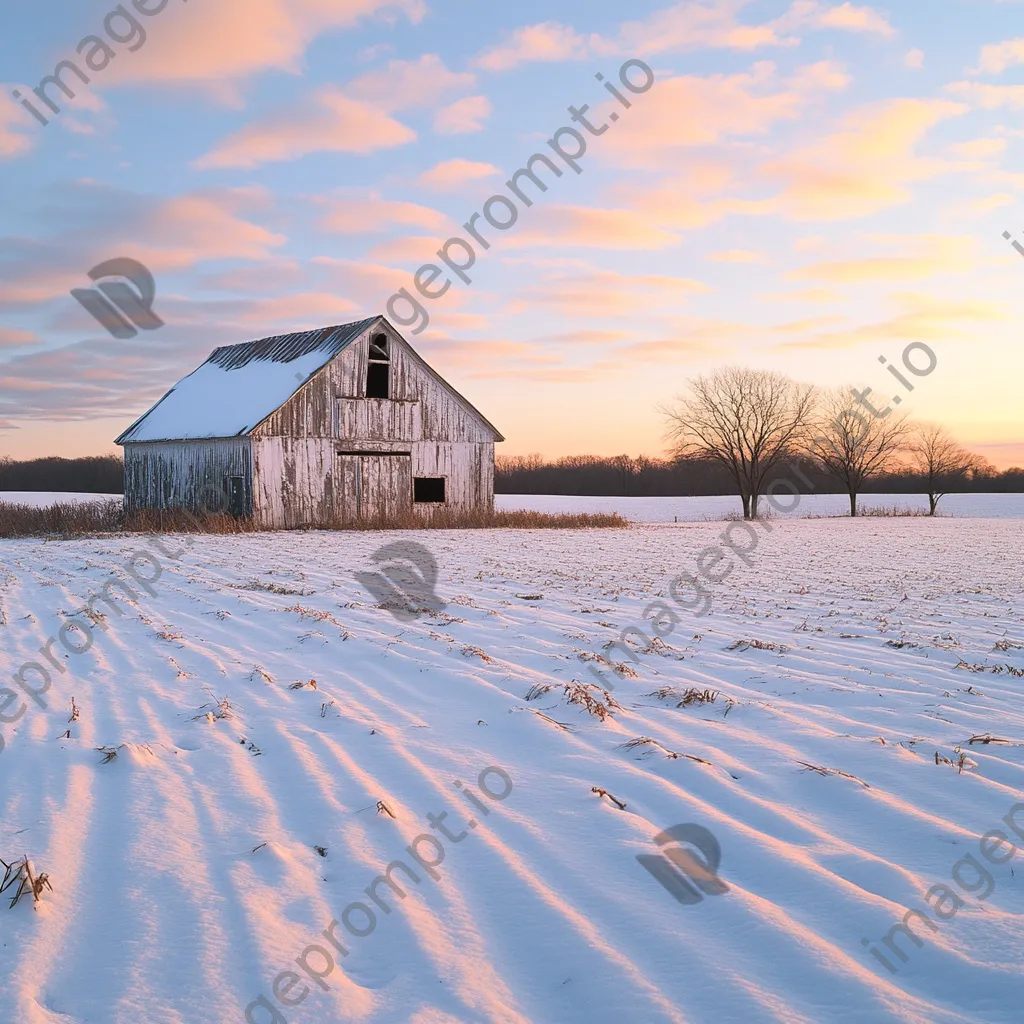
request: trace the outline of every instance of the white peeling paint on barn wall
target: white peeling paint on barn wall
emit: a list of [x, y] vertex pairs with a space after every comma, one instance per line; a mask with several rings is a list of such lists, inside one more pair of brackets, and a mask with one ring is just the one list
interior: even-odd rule
[[[351, 486], [347, 502], [340, 501], [344, 490], [341, 482], [339, 449], [394, 451], [411, 451], [411, 477], [446, 477], [446, 506], [458, 510], [493, 507], [493, 444], [459, 443], [427, 441], [408, 443], [355, 442], [313, 438], [301, 439], [274, 437], [252, 442], [255, 482], [254, 513], [259, 523], [265, 526], [295, 526], [325, 524], [336, 518], [347, 519], [356, 518]], [[413, 513], [428, 518], [434, 507], [430, 505], [412, 505]]]
[[332, 517], [334, 504], [332, 487], [336, 442], [329, 438], [307, 438], [269, 437], [253, 441], [253, 460], [255, 488], [253, 498], [253, 514], [260, 525], [270, 527], [289, 527], [328, 523]]
[[413, 477], [445, 477], [447, 505], [465, 510], [480, 507], [493, 507], [493, 444], [421, 441], [412, 447]]
[[[398, 336], [388, 330], [391, 371], [390, 399], [368, 399], [364, 397], [369, 337], [376, 329], [365, 332], [301, 388], [299, 392], [253, 432], [254, 514], [264, 526], [302, 526], [355, 517], [353, 488], [343, 488], [337, 454], [339, 450], [406, 451], [412, 454], [412, 476], [445, 476], [447, 506], [466, 510], [493, 507], [494, 435], [490, 428], [453, 396]], [[435, 506], [411, 504], [411, 493], [406, 500], [416, 514], [428, 517]]]

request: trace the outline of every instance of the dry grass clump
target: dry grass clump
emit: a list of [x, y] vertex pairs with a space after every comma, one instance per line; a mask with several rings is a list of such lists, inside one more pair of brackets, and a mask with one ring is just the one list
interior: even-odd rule
[[512, 707], [509, 713], [520, 711], [527, 711], [555, 726], [562, 731], [569, 732], [573, 732], [573, 727], [566, 723], [558, 721], [538, 710], [532, 708]]
[[[622, 706], [613, 698], [609, 692], [593, 684], [573, 682], [567, 684], [534, 684], [524, 697], [529, 701], [538, 699], [560, 685], [567, 703], [581, 707], [589, 714], [600, 719], [602, 722], [616, 711], [622, 710]], [[599, 693], [603, 700], [594, 695]]]
[[4, 880], [0, 884], [0, 893], [4, 892], [17, 883], [18, 887], [10, 903], [10, 909], [14, 908], [23, 896], [31, 893], [35, 903], [39, 902], [44, 888], [53, 891], [47, 873], [40, 873], [36, 874], [30, 861], [26, 854], [20, 861], [9, 863], [0, 858], [0, 862], [5, 868]]
[[303, 606], [297, 602], [294, 606], [285, 607], [280, 611], [298, 614], [302, 618], [322, 622], [327, 621], [339, 628], [343, 642], [353, 635], [330, 612]]
[[[673, 759], [684, 758], [714, 768], [720, 767], [710, 761], [699, 756], [672, 750], [666, 747], [658, 741], [650, 737], [641, 736], [620, 745], [621, 749], [634, 750], [643, 747], [648, 747], [662, 751], [667, 758]], [[720, 768], [733, 779], [739, 778], [727, 769]]]
[[616, 513], [565, 513], [557, 514], [528, 510], [487, 510], [460, 511], [441, 506], [423, 514], [410, 511], [403, 514], [362, 519], [354, 522], [340, 522], [331, 524], [330, 529], [366, 531], [386, 530], [459, 529], [557, 529], [624, 528], [630, 526], [629, 522]]
[[274, 583], [268, 583], [255, 578], [243, 585], [238, 585], [228, 584], [226, 585], [236, 589], [240, 589], [252, 591], [263, 591], [276, 594], [290, 596], [310, 596], [315, 592], [308, 590], [299, 590], [293, 589]]
[[631, 750], [648, 746], [659, 749], [668, 757], [674, 759], [681, 757], [687, 757], [698, 762], [710, 765], [712, 763], [694, 755], [683, 754], [680, 752], [671, 750], [653, 738], [647, 737], [638, 737], [620, 745], [624, 749]]
[[235, 717], [234, 708], [227, 697], [222, 698], [215, 698], [213, 702], [202, 705], [190, 720], [197, 721], [205, 719], [211, 723], [217, 720], [231, 719]]
[[[110, 499], [78, 503], [59, 503], [44, 507], [4, 503], [0, 491], [0, 538], [33, 537], [67, 538], [86, 535], [132, 532], [138, 533], [245, 534], [264, 530], [250, 517], [235, 517], [227, 513], [145, 509], [124, 512], [122, 500]], [[631, 524], [616, 513], [547, 513], [529, 510], [482, 510], [460, 511], [440, 506], [427, 512], [409, 510], [397, 515], [297, 526], [295, 530], [323, 529], [365, 531], [443, 529], [541, 529], [625, 528]]]
[[[932, 517], [927, 509], [916, 509], [896, 505], [859, 509], [857, 513], [857, 517]], [[944, 514], [936, 511], [935, 518], [939, 517]]]
[[606, 798], [616, 805], [620, 809], [625, 810], [627, 805], [625, 803], [603, 788], [596, 786], [592, 786], [591, 792], [596, 794], [600, 797]]
[[[868, 508], [858, 508], [856, 518], [869, 517], [932, 517], [927, 509], [917, 509], [893, 505]], [[847, 512], [831, 514], [809, 514], [804, 518], [811, 519], [846, 519], [851, 518]], [[947, 513], [936, 511], [934, 518], [944, 517]]]
[[124, 526], [121, 502], [116, 500], [100, 500], [93, 502], [71, 503], [58, 503], [45, 507], [4, 502], [0, 491], [0, 538], [35, 537], [55, 537], [63, 539], [79, 536], [120, 531]]
[[961, 659], [954, 667], [955, 669], [964, 670], [972, 672], [989, 672], [995, 674], [1002, 674], [1004, 671], [1013, 676], [1020, 677], [1024, 677], [1024, 668], [1018, 668], [1009, 664], [1001, 665], [989, 665], [969, 663]]
[[[719, 691], [690, 687], [683, 690], [678, 690], [670, 686], [666, 686], [645, 695], [662, 700], [673, 700], [676, 708], [715, 703], [721, 695]], [[737, 702], [730, 697], [725, 696], [726, 707], [723, 718]]]
[[[682, 696], [676, 706], [679, 707], [685, 707], [694, 704], [699, 704], [714, 703], [717, 699], [719, 695], [718, 691], [713, 691], [708, 689], [700, 690], [696, 688], [687, 688], [682, 694]], [[727, 697], [730, 707], [733, 702]], [[728, 714], [728, 706], [725, 713]]]
[[756, 639], [738, 640], [726, 648], [727, 651], [739, 650], [744, 651], [751, 648], [762, 650], [784, 652], [789, 649], [782, 644], [778, 644], [771, 642], [763, 642]]
[[525, 696], [525, 700], [530, 701], [540, 698], [555, 688], [555, 684], [534, 684], [530, 688]]
[[946, 764], [957, 768], [958, 774], [962, 774], [965, 769], [969, 770], [978, 767], [978, 763], [969, 757], [957, 747], [953, 752], [959, 756], [955, 761], [935, 751], [934, 758], [936, 765], [942, 764]]
[[[590, 714], [603, 721], [615, 711], [622, 710], [622, 706], [612, 697], [608, 691], [593, 684], [572, 683], [564, 685], [564, 692], [568, 703], [582, 707]], [[600, 694], [603, 698], [603, 702], [595, 697], [594, 693]]]
[[4, 502], [0, 491], [0, 538], [35, 537], [53, 537], [61, 539], [84, 536], [130, 532], [161, 534], [166, 533], [248, 533], [257, 529], [250, 519], [238, 519], [224, 513], [207, 513], [193, 514], [178, 510], [163, 511], [143, 510], [125, 513], [120, 499], [108, 499], [75, 503], [60, 502], [42, 507]]
[[213, 512], [194, 513], [182, 510], [145, 510], [134, 510], [125, 515], [124, 527], [125, 531], [146, 533], [231, 534], [253, 533], [259, 529], [252, 519], [244, 517], [237, 518], [227, 513]]
[[134, 751], [152, 757], [154, 756], [152, 749], [148, 743], [137, 744], [123, 743], [116, 747], [105, 746], [93, 748], [104, 755], [103, 760], [99, 763], [107, 764], [117, 760], [120, 751], [125, 751], [130, 754]]
[[796, 762], [802, 766], [803, 771], [811, 771], [823, 776], [834, 775], [850, 779], [858, 782], [866, 788], [871, 788], [869, 784], [855, 776], [837, 769], [829, 768], [821, 766], [817, 766], [805, 761], [800, 760]]
[[1012, 649], [1024, 649], [1024, 643], [1004, 639], [997, 641], [994, 645], [994, 650], [997, 650], [1005, 652]]

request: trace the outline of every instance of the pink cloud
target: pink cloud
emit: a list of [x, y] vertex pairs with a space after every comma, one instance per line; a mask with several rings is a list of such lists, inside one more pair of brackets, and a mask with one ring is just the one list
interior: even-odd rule
[[241, 103], [237, 84], [248, 77], [271, 68], [297, 74], [302, 71], [302, 57], [310, 43], [323, 31], [350, 28], [367, 19], [402, 12], [411, 22], [418, 22], [426, 12], [425, 0], [204, 0], [201, 8], [193, 4], [171, 4], [149, 28], [144, 59], [115, 59], [102, 75], [103, 83], [152, 82], [197, 85], [217, 93], [223, 101]]
[[982, 48], [979, 63], [981, 72], [992, 74], [999, 74], [1011, 67], [1020, 64], [1024, 64], [1024, 36], [995, 44], [987, 45]]
[[786, 188], [779, 198], [780, 208], [794, 218], [802, 220], [839, 220], [866, 216], [909, 201], [913, 196], [908, 186], [952, 168], [943, 161], [919, 156], [915, 150], [930, 129], [941, 121], [965, 113], [966, 106], [947, 101], [897, 98], [867, 105], [847, 114], [838, 130], [792, 150], [783, 158], [766, 162], [759, 170], [764, 177], [784, 179]]
[[949, 84], [946, 89], [949, 93], [962, 98], [981, 108], [990, 110], [1006, 107], [1010, 109], [1024, 109], [1024, 85], [994, 85], [977, 82], [960, 81]]
[[457, 158], [441, 162], [419, 176], [419, 182], [429, 188], [441, 191], [455, 191], [463, 188], [473, 182], [499, 175], [501, 171], [492, 164]]
[[415, 133], [377, 108], [349, 98], [334, 86], [327, 86], [306, 97], [303, 102], [288, 108], [282, 108], [255, 121], [224, 139], [208, 153], [194, 162], [193, 166], [201, 169], [252, 168], [267, 162], [293, 160], [313, 152], [340, 152], [364, 154], [409, 143], [417, 138]]
[[327, 211], [320, 221], [320, 226], [326, 230], [344, 234], [364, 234], [384, 231], [395, 225], [443, 231], [449, 219], [439, 211], [410, 202], [384, 200], [374, 195], [364, 196], [319, 200]]
[[804, 89], [771, 87], [775, 79], [775, 66], [770, 63], [758, 63], [748, 72], [732, 75], [680, 76], [661, 79], [608, 129], [601, 155], [614, 162], [629, 167], [661, 167], [678, 163], [679, 149], [711, 145], [736, 136], [767, 136], [777, 122], [796, 119], [806, 103], [806, 94], [811, 88], [806, 77], [801, 84]]
[[461, 99], [438, 111], [433, 125], [438, 133], [448, 135], [473, 133], [482, 130], [492, 110], [492, 105], [485, 95], [475, 95]]
[[521, 227], [507, 236], [504, 243], [509, 247], [540, 246], [577, 247], [618, 250], [657, 250], [678, 245], [681, 239], [674, 233], [647, 223], [632, 210], [553, 205], [547, 206]]
[[794, 0], [787, 11], [770, 24], [782, 31], [790, 31], [804, 29], [809, 31], [834, 30], [862, 33], [871, 33], [892, 39], [897, 33], [886, 17], [869, 6], [859, 6], [849, 2], [831, 5], [815, 0]]
[[406, 109], [432, 106], [448, 94], [473, 88], [477, 79], [472, 73], [456, 73], [449, 70], [437, 54], [426, 54], [414, 61], [392, 60], [384, 69], [367, 72], [346, 85], [346, 94], [390, 113]]
[[101, 223], [87, 232], [67, 232], [39, 245], [33, 259], [22, 262], [19, 272], [0, 281], [0, 301], [34, 304], [66, 296], [70, 288], [88, 285], [85, 270], [115, 253], [142, 261], [152, 272], [188, 269], [206, 260], [238, 259], [262, 261], [272, 259], [272, 250], [287, 240], [244, 217], [246, 212], [266, 199], [258, 190], [222, 190], [197, 193], [157, 200], [95, 186], [89, 194], [99, 210], [121, 206], [119, 217], [101, 219]]
[[[0, 103], [0, 160], [11, 159], [27, 154], [35, 148], [37, 139], [31, 134], [33, 125], [40, 129], [43, 127], [10, 95], [12, 89], [17, 87], [9, 83], [0, 83], [0, 88], [6, 95]], [[20, 90], [25, 93], [26, 89], [23, 85]]]
[[310, 329], [332, 322], [339, 322], [361, 308], [355, 303], [338, 295], [323, 293], [298, 293], [256, 301], [239, 317], [239, 322], [261, 330], [264, 324], [273, 323], [286, 324], [290, 330]]
[[489, 49], [476, 58], [474, 65], [490, 71], [508, 70], [523, 63], [540, 61], [557, 62], [573, 59], [584, 59], [588, 54], [589, 47], [586, 39], [567, 26], [552, 22], [546, 22], [516, 29], [506, 41]]
[[39, 337], [32, 332], [18, 329], [0, 327], [0, 348], [7, 347], [14, 347], [29, 344], [34, 344], [40, 341]]

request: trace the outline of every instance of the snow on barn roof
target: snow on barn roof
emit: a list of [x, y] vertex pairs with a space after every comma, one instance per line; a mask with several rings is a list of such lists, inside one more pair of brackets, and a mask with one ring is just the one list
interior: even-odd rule
[[202, 365], [175, 385], [149, 410], [116, 439], [116, 443], [195, 439], [227, 438], [246, 434], [284, 404], [308, 379], [337, 355], [379, 317], [372, 317], [353, 323], [279, 336], [216, 348]]

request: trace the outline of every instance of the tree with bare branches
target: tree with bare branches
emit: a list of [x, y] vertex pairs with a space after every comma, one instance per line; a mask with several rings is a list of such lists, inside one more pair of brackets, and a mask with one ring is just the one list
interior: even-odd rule
[[950, 483], [957, 478], [963, 478], [983, 468], [985, 460], [966, 450], [955, 441], [942, 426], [934, 424], [922, 424], [917, 427], [908, 448], [911, 467], [924, 479], [929, 503], [929, 515], [935, 515], [938, 502], [945, 493]]
[[796, 455], [806, 438], [806, 431], [812, 415], [815, 391], [812, 386], [800, 384], [778, 373], [735, 367], [726, 367], [688, 381], [689, 393], [676, 399], [675, 405], [660, 408], [668, 423], [668, 437], [673, 443], [672, 453], [676, 458], [697, 457], [717, 460], [728, 469], [739, 491], [745, 519], [756, 519], [758, 510], [758, 498], [779, 466]]
[[821, 412], [810, 445], [811, 452], [823, 468], [842, 483], [849, 497], [851, 516], [857, 516], [857, 498], [865, 481], [891, 467], [903, 445], [909, 429], [905, 417], [894, 417], [891, 412], [879, 416], [857, 408], [851, 399], [852, 388], [841, 388], [825, 392], [821, 400]]

